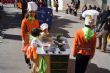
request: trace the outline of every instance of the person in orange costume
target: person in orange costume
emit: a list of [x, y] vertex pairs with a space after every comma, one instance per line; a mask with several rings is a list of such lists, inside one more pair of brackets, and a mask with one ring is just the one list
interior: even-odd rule
[[27, 50], [27, 53], [26, 54], [28, 59], [32, 60], [33, 63], [32, 66], [33, 64], [32, 69], [32, 73], [36, 73], [37, 61], [37, 52], [36, 51], [37, 47], [42, 47], [43, 46], [39, 38], [39, 36], [42, 31], [39, 29], [32, 29], [31, 34], [33, 37], [33, 38], [30, 45]]
[[88, 13], [85, 19], [85, 27], [76, 31], [74, 42], [73, 47], [73, 56], [76, 57], [75, 66], [75, 73], [85, 73], [89, 60], [93, 58], [95, 52], [96, 42], [96, 34], [93, 29], [95, 25], [94, 26], [95, 23], [94, 14], [91, 14], [90, 16]]
[[23, 45], [21, 50], [24, 52], [25, 59], [26, 63], [30, 66], [28, 67], [31, 68], [30, 60], [28, 58], [27, 60], [26, 53], [27, 49], [30, 43], [29, 41], [30, 33], [33, 28], [39, 28], [39, 22], [36, 18], [36, 8], [33, 7], [33, 4], [36, 4], [34, 2], [30, 2], [30, 4], [28, 4], [28, 8], [29, 6], [28, 11], [28, 12], [22, 21], [21, 26], [21, 33], [22, 41]]

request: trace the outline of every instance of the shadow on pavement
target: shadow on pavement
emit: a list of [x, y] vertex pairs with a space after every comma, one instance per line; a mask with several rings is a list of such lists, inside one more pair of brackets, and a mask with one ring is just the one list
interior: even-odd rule
[[[107, 69], [101, 68], [96, 65], [96, 64], [91, 63], [89, 64], [88, 65], [86, 72], [87, 73], [110, 73], [110, 71]], [[69, 62], [68, 73], [75, 73], [75, 59], [70, 59]]]
[[21, 40], [20, 39], [18, 35], [13, 35], [15, 34], [11, 35], [12, 34], [9, 35], [8, 33], [8, 35], [3, 33], [3, 31], [6, 31], [7, 29], [14, 28], [20, 28], [21, 24], [20, 26], [21, 21], [21, 17], [20, 13], [16, 12], [9, 13], [4, 11], [3, 9], [1, 12], [0, 10], [1, 15], [0, 13], [1, 16], [0, 21], [0, 36], [2, 36], [4, 38], [17, 40]]
[[3, 39], [8, 39], [17, 40], [21, 40], [21, 36], [19, 35], [7, 34], [3, 34]]
[[106, 69], [102, 68], [99, 68], [96, 64], [90, 63], [88, 66], [87, 72], [85, 73], [110, 73], [110, 71]]
[[53, 18], [53, 22], [50, 32], [53, 33], [57, 34], [58, 33], [63, 33], [63, 35], [67, 38], [74, 38], [72, 37], [71, 37], [67, 34], [70, 33], [66, 30], [62, 28], [71, 28], [73, 27], [69, 26], [69, 23], [79, 23], [79, 22], [67, 19], [63, 18], [60, 18], [60, 16], [54, 16]]
[[10, 14], [3, 11], [1, 12], [2, 14], [0, 21], [1, 22], [0, 25], [0, 30], [3, 30], [11, 28], [20, 28], [20, 25], [21, 19], [18, 13], [16, 12], [10, 13]]

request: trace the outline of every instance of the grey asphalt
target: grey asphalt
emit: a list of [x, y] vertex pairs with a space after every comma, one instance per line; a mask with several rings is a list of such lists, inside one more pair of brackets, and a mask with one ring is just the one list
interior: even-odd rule
[[[1, 13], [2, 12], [2, 16], [0, 19], [0, 51], [0, 73], [30, 73], [30, 72], [26, 64], [25, 65], [23, 54], [20, 49], [21, 47], [20, 29], [21, 17], [20, 18], [21, 13], [21, 10], [14, 8], [13, 5], [4, 5], [4, 11], [0, 11], [0, 15]], [[65, 13], [60, 11], [60, 12], [56, 13], [58, 12], [53, 11], [54, 16], [53, 17], [53, 23], [52, 27], [50, 31], [52, 33], [63, 33], [66, 38], [67, 38], [71, 51], [69, 65], [69, 69], [68, 73], [74, 73], [74, 67], [75, 59], [72, 55], [72, 45], [74, 37], [75, 31], [80, 28], [84, 26], [84, 25], [83, 21], [79, 20], [79, 17], [73, 16], [75, 15], [65, 14]], [[109, 47], [107, 53], [100, 52], [100, 50], [96, 50], [95, 56], [94, 57], [89, 64], [88, 68], [86, 73], [110, 73], [110, 50]]]
[[0, 19], [0, 38], [1, 36], [0, 41], [1, 41], [0, 46], [0, 73], [29, 73], [29, 70], [24, 61], [23, 53], [22, 53], [20, 49], [21, 47], [20, 29], [20, 18], [21, 20], [20, 16], [17, 15], [21, 13], [21, 10], [19, 10], [15, 8], [13, 8], [13, 5], [11, 5], [7, 4], [9, 5], [4, 5], [4, 10], [2, 11], [0, 11], [0, 13], [2, 17]]

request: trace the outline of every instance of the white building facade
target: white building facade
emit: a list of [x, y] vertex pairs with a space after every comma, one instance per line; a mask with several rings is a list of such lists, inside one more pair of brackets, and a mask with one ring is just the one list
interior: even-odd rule
[[[67, 7], [67, 3], [71, 3], [71, 0], [58, 0], [58, 6], [59, 4], [58, 10], [65, 10]], [[48, 0], [49, 5], [50, 3], [49, 7], [50, 7], [54, 10], [55, 10], [54, 1], [56, 0]]]

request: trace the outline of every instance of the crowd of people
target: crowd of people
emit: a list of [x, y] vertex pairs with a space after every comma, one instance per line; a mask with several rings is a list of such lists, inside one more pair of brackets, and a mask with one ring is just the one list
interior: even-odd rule
[[97, 21], [97, 25], [96, 29], [97, 27], [96, 31], [98, 32], [97, 38], [98, 36], [99, 42], [97, 49], [101, 49], [101, 51], [106, 52], [107, 48], [106, 50], [107, 42], [107, 38], [110, 32], [110, 11], [108, 6], [107, 9], [101, 12], [100, 13], [97, 20], [99, 21]]
[[66, 12], [68, 14], [75, 14], [73, 15], [77, 16], [77, 9], [78, 11], [80, 4], [80, 0], [79, 2], [75, 3], [77, 2], [73, 2], [69, 3], [71, 4], [67, 3], [67, 7]]
[[[104, 10], [99, 7], [98, 7], [95, 5], [92, 7], [90, 4], [87, 8], [87, 5], [85, 4], [82, 9], [82, 13], [87, 10], [95, 10], [99, 12], [99, 16], [98, 14], [96, 24], [95, 31], [97, 32], [98, 42], [99, 43], [97, 49], [101, 49], [101, 51], [106, 52], [107, 38], [110, 32], [109, 19], [110, 21], [109, 16], [110, 18], [110, 13], [109, 6], [105, 7], [107, 8], [105, 9]], [[79, 18], [82, 19], [82, 16]]]

